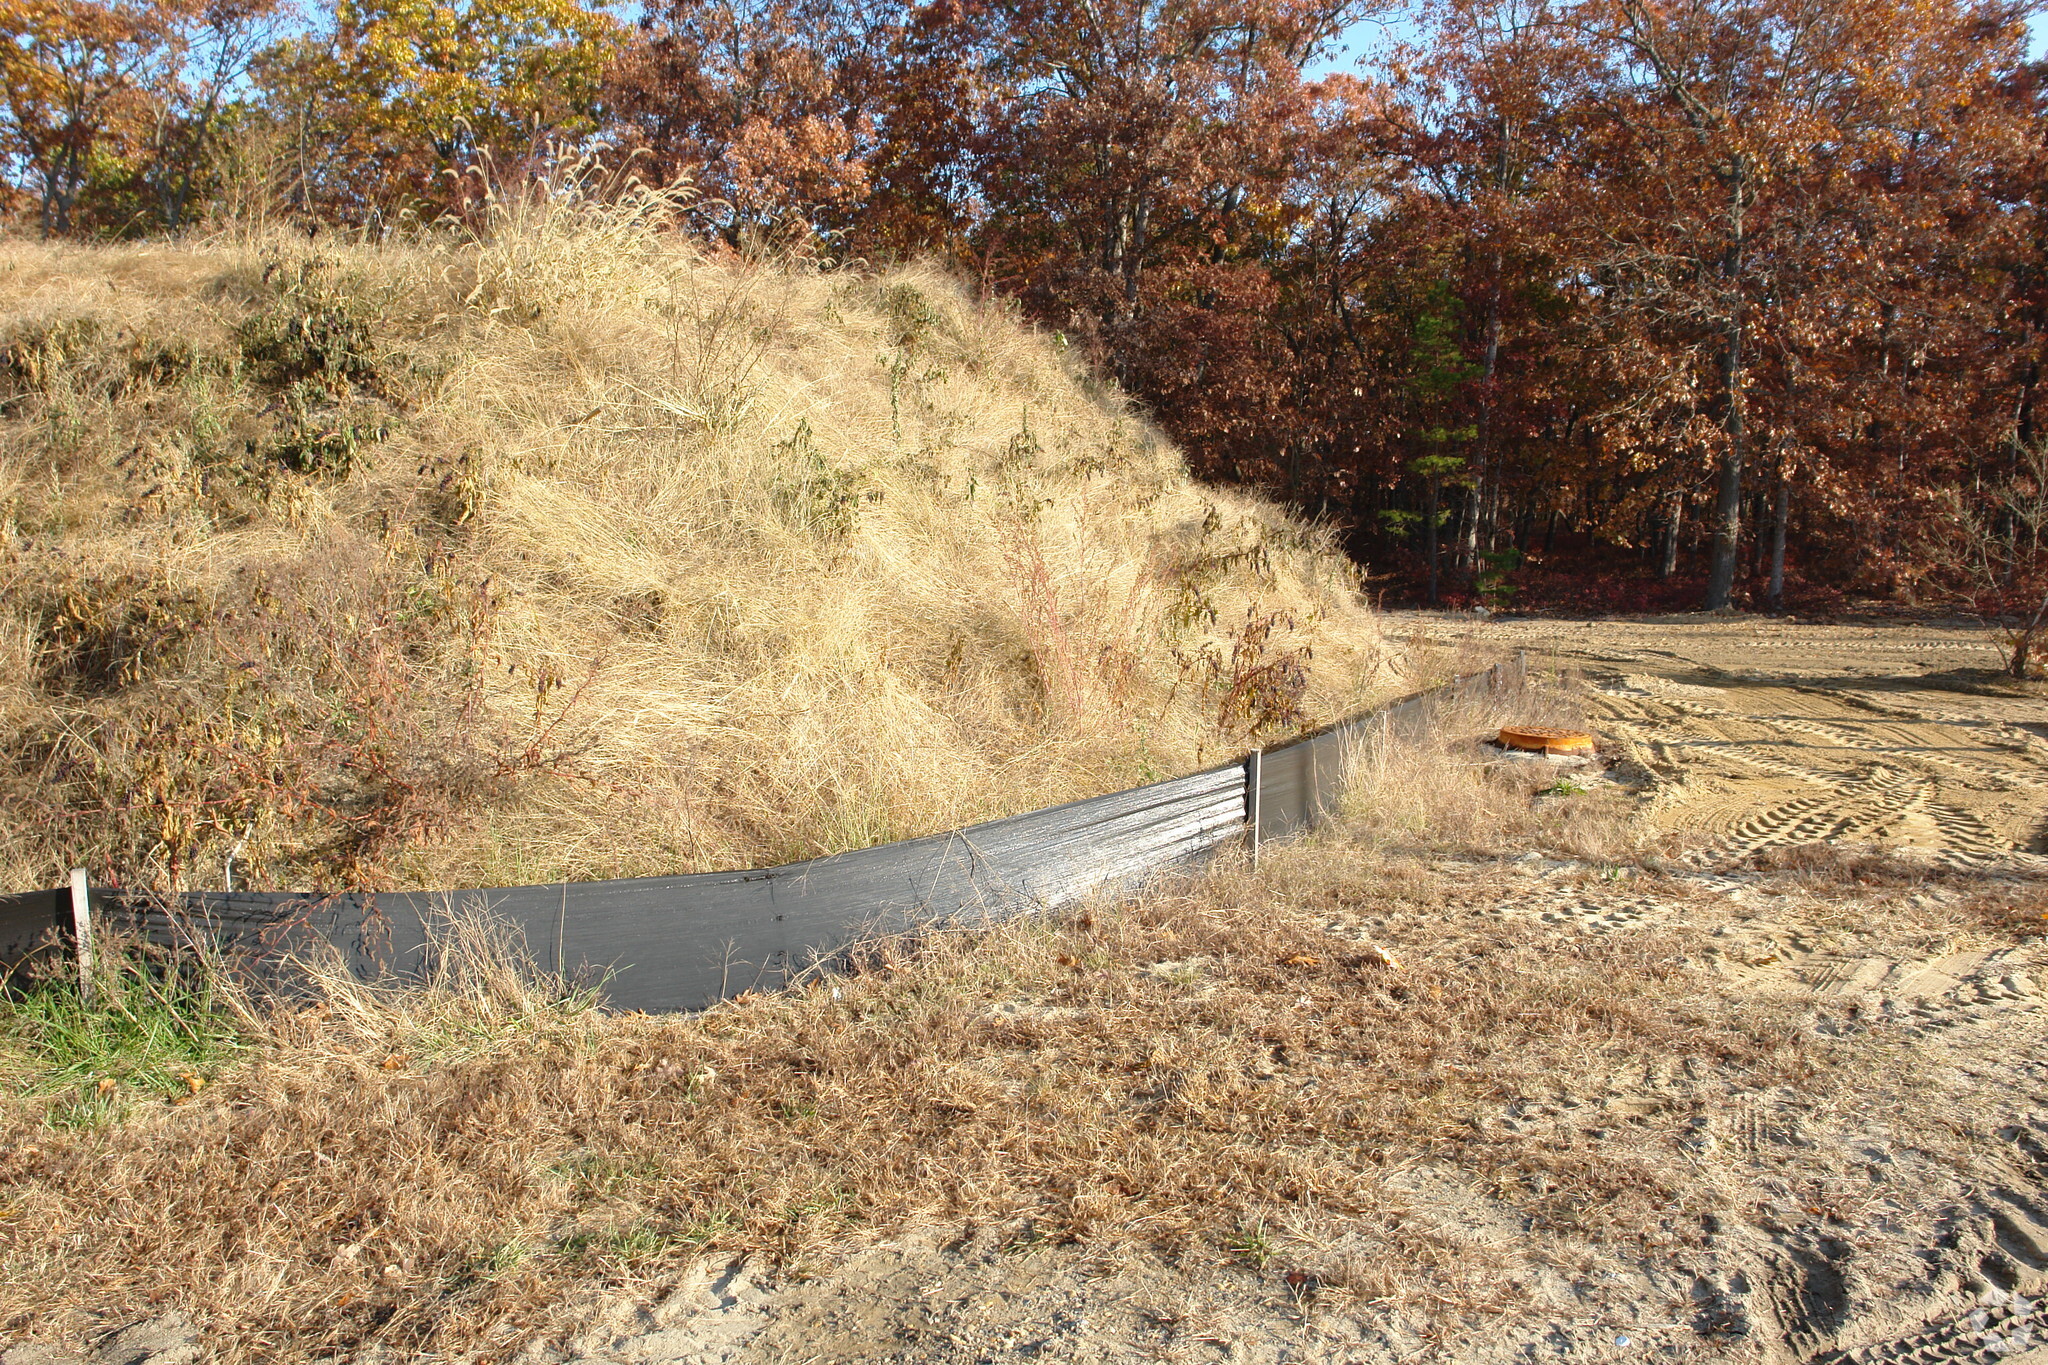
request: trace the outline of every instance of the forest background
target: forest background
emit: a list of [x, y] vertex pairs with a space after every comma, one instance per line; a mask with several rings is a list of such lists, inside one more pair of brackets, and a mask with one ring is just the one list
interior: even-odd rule
[[[631, 12], [565, 0], [352, 0], [316, 14], [281, 0], [0, 0], [5, 202], [16, 231], [76, 239], [209, 232], [390, 235], [480, 220], [489, 197], [521, 184], [578, 196], [686, 184], [688, 228], [716, 249], [870, 261], [931, 257], [1020, 308], [1145, 404], [1205, 478], [1256, 485], [1340, 526], [1388, 591], [1416, 600], [1607, 609], [1837, 606], [1857, 598], [1958, 606], [2038, 626], [2048, 595], [2048, 441], [2041, 395], [2048, 334], [2044, 64], [2029, 55], [2030, 4], [2005, 0], [1432, 0], [1418, 8], [1358, 0], [652, 0]], [[1348, 71], [1337, 60], [1346, 39], [1379, 23], [1389, 36]]]

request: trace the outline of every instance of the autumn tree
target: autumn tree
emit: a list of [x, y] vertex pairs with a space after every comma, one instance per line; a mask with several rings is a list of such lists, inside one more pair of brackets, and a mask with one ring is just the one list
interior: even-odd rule
[[[1544, 38], [1556, 15], [1546, 0], [1445, 0], [1424, 9], [1421, 39], [1390, 53], [1380, 141], [1405, 169], [1403, 195], [1380, 225], [1381, 271], [1427, 272], [1421, 288], [1440, 297], [1430, 316], [1415, 315], [1409, 334], [1435, 333], [1438, 347], [1454, 341], [1466, 368], [1457, 384], [1424, 383], [1417, 392], [1436, 413], [1409, 425], [1421, 435], [1463, 422], [1470, 432], [1457, 457], [1463, 496], [1456, 550], [1456, 567], [1473, 576], [1495, 549], [1505, 501], [1515, 496], [1513, 461], [1560, 427], [1557, 359], [1571, 351], [1572, 337], [1544, 206], [1568, 139], [1568, 110], [1583, 85], [1583, 55]], [[1449, 458], [1410, 451], [1407, 460]]]
[[143, 0], [8, 0], [0, 8], [0, 79], [5, 85], [7, 146], [37, 202], [41, 230], [46, 236], [71, 232], [80, 197], [98, 166], [108, 159], [126, 157], [149, 124], [152, 90], [171, 40], [167, 12]]
[[789, 217], [828, 229], [854, 218], [869, 189], [875, 129], [862, 105], [878, 53], [885, 52], [896, 25], [891, 18], [828, 0], [663, 0], [644, 11], [637, 36], [613, 78], [619, 110], [638, 145], [652, 153], [662, 176], [687, 176], [697, 184], [701, 219], [732, 243], [770, 230]]
[[1352, 13], [1329, 0], [1198, 0], [1194, 4], [1152, 1], [1002, 0], [990, 59], [996, 82], [984, 119], [979, 180], [984, 199], [1007, 210], [990, 228], [1018, 258], [1097, 274], [1119, 295], [1125, 312], [1138, 308], [1145, 270], [1179, 254], [1226, 256], [1234, 233], [1258, 229], [1260, 216], [1284, 212], [1283, 189], [1299, 139], [1311, 132], [1312, 93], [1302, 73]]
[[345, 0], [335, 11], [331, 31], [299, 35], [267, 53], [257, 69], [269, 111], [295, 142], [305, 203], [351, 219], [411, 202], [439, 209], [461, 206], [478, 191], [470, 177], [493, 161], [507, 176], [547, 155], [551, 147], [592, 138], [606, 126], [601, 101], [607, 71], [622, 42], [623, 27], [607, 13], [571, 0]]
[[0, 52], [7, 67], [7, 132], [17, 164], [36, 189], [44, 232], [176, 230], [192, 221], [218, 164], [223, 129], [243, 108], [242, 84], [257, 56], [277, 40], [291, 16], [281, 0], [152, 0], [124, 5], [61, 0], [38, 0], [5, 8], [12, 39]]
[[1511, 432], [1525, 430], [1549, 394], [1537, 356], [1556, 347], [1530, 344], [1540, 328], [1555, 335], [1562, 317], [1554, 277], [1554, 251], [1535, 206], [1556, 172], [1560, 141], [1558, 93], [1576, 78], [1575, 64], [1523, 39], [1549, 16], [1541, 0], [1486, 9], [1449, 8], [1438, 49], [1429, 56], [1449, 86], [1463, 97], [1447, 113], [1442, 148], [1420, 162], [1452, 216], [1465, 266], [1465, 293], [1478, 326], [1471, 443], [1474, 465], [1460, 554], [1462, 568], [1476, 574], [1482, 553], [1493, 551]]
[[988, 212], [975, 237], [989, 276], [1020, 292], [1037, 316], [1078, 339], [1127, 388], [1150, 402], [1206, 474], [1261, 478], [1300, 459], [1300, 357], [1280, 319], [1285, 294], [1276, 279], [1304, 208], [1294, 188], [1304, 152], [1321, 134], [1322, 89], [1305, 72], [1359, 8], [1325, 0], [1132, 0], [1103, 4], [1059, 0], [1006, 0], [992, 8], [991, 89], [974, 163], [976, 189]]
[[[1609, 360], [1634, 367], [1633, 384], [1655, 397], [1629, 414], [1636, 442], [1673, 444], [1714, 464], [1713, 551], [1704, 605], [1726, 607], [1735, 584], [1748, 464], [1776, 435], [1765, 399], [1758, 368], [1790, 348], [1849, 347], [1887, 325], [1885, 311], [1864, 306], [1911, 258], [1902, 230], [1925, 206], [1904, 163], [1930, 157], [1967, 166], [1977, 122], [1954, 115], [2016, 58], [2022, 31], [2011, 11], [1957, 0], [1911, 8], [1854, 0], [1587, 0], [1562, 12], [1554, 34], [1594, 55], [1572, 172], [1556, 182], [1560, 232], [1572, 242], [1579, 288], [1609, 325], [1605, 348]], [[1828, 382], [1825, 368], [1808, 366], [1807, 385]]]
[[279, 0], [198, 0], [179, 6], [160, 4], [167, 36], [164, 59], [149, 100], [149, 121], [140, 152], [139, 178], [147, 190], [158, 223], [174, 232], [192, 222], [197, 199], [216, 165], [224, 127], [240, 100], [240, 88], [259, 58], [280, 40], [297, 15]]

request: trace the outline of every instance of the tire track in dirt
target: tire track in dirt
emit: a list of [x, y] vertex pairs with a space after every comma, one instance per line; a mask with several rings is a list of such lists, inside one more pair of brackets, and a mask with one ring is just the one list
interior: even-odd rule
[[1867, 627], [1843, 629], [1761, 621], [1695, 618], [1678, 621], [1566, 623], [1498, 622], [1453, 628], [1460, 638], [1515, 648], [1583, 670], [1592, 684], [1594, 721], [1655, 779], [1647, 820], [1655, 828], [1702, 835], [1723, 854], [1827, 840], [1911, 849], [1952, 867], [2047, 866], [2042, 842], [2048, 819], [2048, 698], [1995, 686], [1996, 650], [1976, 632], [1951, 628]]
[[[1698, 1282], [1699, 1329], [1745, 1337], [1766, 1365], [1941, 1365], [1957, 1362], [2048, 1365], [2048, 1131], [2038, 1066], [2048, 1009], [2034, 980], [2047, 963], [2038, 947], [1961, 939], [1923, 951], [1872, 955], [1874, 943], [1837, 919], [1813, 921], [1795, 896], [1762, 914], [1737, 912], [1710, 948], [1733, 990], [1814, 1002], [1820, 1033], [1866, 1033], [1915, 1055], [1918, 1078], [1866, 1124], [1792, 1092], [1744, 1097], [1696, 1120], [1703, 1142], [1736, 1154], [1776, 1212], [1730, 1234], [1722, 1269]], [[1995, 678], [1996, 652], [1966, 631], [1886, 628], [1853, 640], [1824, 628], [1757, 622], [1700, 621], [1580, 624], [1496, 623], [1461, 635], [1528, 649], [1588, 675], [1592, 721], [1648, 775], [1648, 823], [1708, 843], [1684, 877], [1713, 878], [1725, 855], [1821, 841], [1884, 845], [2001, 880], [2048, 871], [2042, 838], [2048, 824], [2048, 699]], [[1950, 1153], [1951, 1193], [1937, 1202], [1885, 1200], [1892, 1164], [1925, 1159], [1884, 1136], [1929, 1077], [1947, 1075], [1943, 1086], [1985, 1085], [1945, 1120], [1964, 1148], [1979, 1121], [2006, 1126], [1981, 1138], [1976, 1161]], [[1852, 1213], [1790, 1207], [1783, 1197], [1804, 1167], [1835, 1171]], [[1599, 933], [1631, 928], [1637, 916], [1598, 893], [1542, 916]], [[1849, 1164], [1868, 1156], [1870, 1187], [1847, 1177]], [[1909, 1255], [1872, 1250], [1904, 1234]], [[1894, 1224], [1918, 1216], [1917, 1233]]]
[[1810, 735], [1827, 746], [1849, 749], [1883, 748], [1976, 779], [1995, 791], [2016, 787], [2048, 792], [2048, 770], [2030, 772], [2011, 763], [2015, 747], [1997, 743], [1997, 758], [1948, 752], [1943, 748], [1949, 734], [1928, 735], [1927, 730], [1938, 727], [1945, 731], [1983, 724], [1966, 719], [1928, 720], [1916, 725], [1858, 720], [1852, 724], [1834, 723], [1819, 717], [1785, 714], [1767, 718], [1779, 728]]
[[[2006, 1123], [1995, 1135], [1986, 1133], [1976, 1161], [1950, 1149], [1932, 1159], [1948, 1169], [1942, 1196], [1928, 1200], [1926, 1185], [1900, 1187], [1897, 1162], [1925, 1162], [1935, 1151], [1888, 1135], [1901, 1109], [1842, 1110], [1827, 1097], [1782, 1086], [1749, 1092], [1651, 1094], [1673, 1113], [1690, 1109], [1688, 1147], [1722, 1167], [1769, 1212], [1755, 1224], [1718, 1223], [1714, 1260], [1696, 1266], [1694, 1331], [1714, 1341], [1746, 1341], [1762, 1365], [1941, 1365], [1953, 1361], [2039, 1365], [2048, 1335], [2048, 1124], [2037, 1111], [1999, 1119], [2003, 1106], [1956, 1105], [1960, 1095], [1926, 1096], [1962, 1125]], [[1991, 942], [1874, 956], [1859, 926], [1821, 915], [1805, 894], [1760, 885], [1756, 875], [1691, 871], [1677, 879], [1743, 908], [1716, 931], [1716, 954], [1733, 993], [1814, 1001], [1819, 1033], [1875, 1033], [1886, 1047], [1910, 1048], [1952, 1078], [1973, 1077], [2026, 1105], [2041, 1094], [1999, 1062], [2039, 1056], [2047, 1010], [2028, 970], [2042, 961], [2039, 947]], [[1584, 901], [1584, 932], [1627, 932], [1629, 896], [1579, 865], [1536, 860], [1525, 871]], [[1611, 1124], [1613, 1115], [1633, 1112], [1634, 1092], [1600, 1103], [1597, 1114], [1521, 1104], [1512, 1116], [1518, 1123]], [[1513, 899], [1523, 913], [1559, 923], [1541, 891]], [[1915, 895], [1938, 904], [1963, 893], [1940, 886]], [[1919, 1211], [1916, 1231], [1887, 1225], [1907, 1210]], [[1710, 903], [1681, 893], [1671, 910]], [[1902, 1080], [1905, 1101], [1927, 1076]]]

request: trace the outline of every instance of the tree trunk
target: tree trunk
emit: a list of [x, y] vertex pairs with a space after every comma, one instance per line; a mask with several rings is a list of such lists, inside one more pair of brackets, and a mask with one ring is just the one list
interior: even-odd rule
[[2027, 365], [2020, 384], [2015, 427], [2016, 439], [2023, 445], [2031, 446], [2035, 439], [2035, 414], [2034, 393], [2041, 376], [2038, 360]]
[[1745, 160], [1739, 152], [1727, 180], [1729, 192], [1728, 238], [1720, 270], [1728, 292], [1728, 321], [1723, 360], [1722, 421], [1725, 443], [1718, 473], [1714, 541], [1704, 608], [1711, 611], [1729, 607], [1738, 563], [1745, 437], [1743, 395], [1745, 373], [1743, 297], [1744, 253], [1744, 222], [1747, 170]]
[[1781, 470], [1778, 478], [1773, 516], [1770, 558], [1770, 571], [1767, 596], [1769, 609], [1772, 614], [1782, 614], [1787, 528], [1789, 513], [1789, 482]]
[[[1488, 479], [1492, 463], [1489, 457], [1494, 383], [1500, 348], [1501, 324], [1498, 280], [1503, 267], [1502, 257], [1497, 252], [1493, 259], [1495, 287], [1490, 297], [1486, 325], [1480, 406], [1475, 429], [1474, 450], [1476, 466], [1471, 492], [1469, 521], [1464, 530], [1463, 558], [1466, 571], [1477, 574], [1483, 542], [1479, 528], [1487, 506]], [[1491, 534], [1486, 537], [1485, 551], [1491, 552]]]
[[2048, 612], [2048, 595], [2044, 595], [2028, 622], [2013, 638], [2009, 672], [2013, 678], [2023, 680], [2027, 678], [2034, 643], [2044, 617]]
[[1485, 515], [1485, 530], [1482, 543], [1484, 554], [1493, 555], [1499, 548], [1499, 541], [1502, 501], [1502, 482], [1497, 470], [1490, 483]]
[[1134, 319], [1138, 311], [1140, 286], [1139, 277], [1147, 245], [1146, 240], [1149, 224], [1149, 203], [1142, 189], [1137, 196], [1131, 219], [1130, 240], [1123, 259], [1125, 306], [1129, 317]]
[[1427, 603], [1436, 607], [1439, 599], [1439, 543], [1438, 510], [1439, 497], [1438, 480], [1433, 477], [1428, 480], [1428, 496], [1426, 522], [1426, 551], [1428, 563]]
[[1742, 515], [1744, 429], [1741, 394], [1743, 372], [1742, 325], [1739, 314], [1730, 326], [1724, 361], [1724, 403], [1723, 428], [1727, 440], [1719, 465], [1714, 516], [1714, 538], [1704, 610], [1713, 611], [1729, 607], [1738, 563]]
[[1461, 514], [1455, 567], [1462, 575], [1475, 573], [1478, 566], [1478, 529], [1482, 491], [1480, 479], [1475, 479], [1468, 487]]
[[1685, 504], [1683, 493], [1676, 493], [1672, 496], [1670, 514], [1665, 532], [1659, 575], [1660, 580], [1669, 580], [1677, 570]]
[[1739, 448], [1732, 448], [1723, 453], [1718, 474], [1713, 546], [1707, 587], [1703, 608], [1710, 611], [1724, 609], [1730, 605], [1738, 559], [1741, 524], [1742, 455]]

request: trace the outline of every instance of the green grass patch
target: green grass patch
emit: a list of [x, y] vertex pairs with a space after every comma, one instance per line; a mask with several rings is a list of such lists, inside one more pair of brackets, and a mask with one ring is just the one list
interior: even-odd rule
[[48, 1118], [54, 1123], [91, 1124], [110, 1118], [139, 1093], [169, 1096], [196, 1093], [248, 1042], [208, 976], [136, 954], [117, 954], [103, 959], [92, 1004], [84, 1003], [75, 979], [51, 978], [22, 984], [10, 995], [0, 996], [0, 1085], [20, 1100], [59, 1099]]
[[1262, 1218], [1240, 1224], [1236, 1234], [1225, 1243], [1225, 1248], [1254, 1269], [1263, 1270], [1270, 1264], [1275, 1254], [1274, 1242]]

